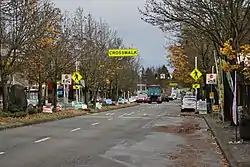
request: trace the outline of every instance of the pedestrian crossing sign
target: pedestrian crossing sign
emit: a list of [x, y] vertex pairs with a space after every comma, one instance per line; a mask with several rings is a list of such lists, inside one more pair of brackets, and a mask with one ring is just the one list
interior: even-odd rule
[[79, 81], [83, 78], [80, 73], [76, 72], [75, 71], [72, 75], [72, 78], [75, 83], [79, 83]]
[[202, 75], [202, 74], [196, 67], [190, 74], [190, 75], [193, 79], [197, 81]]
[[193, 90], [194, 89], [196, 89], [200, 88], [200, 84], [196, 84], [198, 83], [192, 85]]

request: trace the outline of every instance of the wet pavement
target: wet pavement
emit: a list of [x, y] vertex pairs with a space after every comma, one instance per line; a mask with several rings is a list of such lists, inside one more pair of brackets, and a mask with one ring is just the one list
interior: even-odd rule
[[180, 108], [179, 103], [174, 102], [159, 104], [144, 104], [134, 107], [79, 117], [71, 119], [57, 121], [43, 124], [20, 128], [12, 129], [0, 132], [0, 139], [1, 143], [0, 148], [0, 161], [1, 167], [41, 167], [45, 166], [58, 167], [101, 167], [105, 166], [116, 167], [226, 167], [221, 164], [223, 160], [221, 153], [210, 132], [204, 120], [200, 118], [180, 116]]

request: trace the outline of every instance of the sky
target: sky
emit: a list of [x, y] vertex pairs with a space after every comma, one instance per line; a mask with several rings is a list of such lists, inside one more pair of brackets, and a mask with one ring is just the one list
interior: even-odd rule
[[117, 30], [119, 36], [123, 38], [124, 44], [129, 46], [132, 45], [139, 49], [139, 53], [142, 60], [141, 63], [145, 66], [154, 66], [163, 65], [167, 63], [167, 61], [165, 57], [167, 53], [164, 47], [166, 43], [166, 38], [165, 40], [164, 35], [158, 28], [146, 23], [140, 19], [140, 14], [137, 8], [138, 7], [142, 8], [145, 3], [145, 0], [52, 0], [58, 8], [64, 11], [65, 10], [69, 11], [70, 13], [74, 13], [77, 7], [82, 7], [85, 11], [86, 14], [90, 13], [97, 19], [101, 18], [105, 20], [109, 25], [113, 29]]

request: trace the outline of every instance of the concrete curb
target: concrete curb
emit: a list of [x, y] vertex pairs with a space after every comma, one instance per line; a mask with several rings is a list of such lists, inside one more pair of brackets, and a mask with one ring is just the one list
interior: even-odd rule
[[220, 149], [222, 152], [222, 153], [226, 159], [229, 165], [229, 167], [240, 167], [239, 165], [231, 153], [228, 147], [226, 145], [228, 144], [224, 141], [223, 141], [221, 137], [218, 136], [220, 136], [217, 132], [210, 124], [206, 116], [203, 116], [203, 118], [211, 131], [212, 135], [214, 136], [217, 143], [220, 148]]
[[[10, 125], [0, 127], [0, 131], [10, 129], [21, 127], [32, 125], [33, 125], [49, 122], [60, 120], [73, 118], [75, 117], [82, 116], [90, 114], [99, 113], [97, 112], [92, 112], [94, 113], [87, 112], [83, 112], [83, 113], [76, 115], [61, 116], [61, 117], [45, 119], [44, 120], [40, 120], [29, 122], [22, 122]], [[113, 110], [117, 110], [125, 108], [134, 107], [139, 105], [140, 104], [135, 104], [131, 105], [131, 104], [126, 106], [126, 105], [115, 108], [116, 107], [112, 108], [103, 110], [100, 112], [105, 112]]]

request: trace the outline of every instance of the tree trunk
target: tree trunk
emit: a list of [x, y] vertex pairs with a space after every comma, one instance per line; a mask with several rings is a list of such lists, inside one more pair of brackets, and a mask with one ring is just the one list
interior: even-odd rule
[[88, 104], [88, 87], [86, 83], [85, 82], [84, 95], [84, 102], [87, 106]]
[[[231, 113], [232, 109], [233, 97], [233, 93], [230, 88], [227, 80], [224, 74], [223, 75], [224, 91], [224, 117], [225, 121], [232, 121], [232, 115]], [[233, 80], [234, 80], [233, 74], [232, 76]]]
[[38, 106], [41, 107], [42, 107], [43, 103], [43, 100], [46, 100], [44, 99], [42, 99], [42, 83], [41, 80], [38, 84]]
[[55, 80], [53, 83], [53, 105], [55, 109], [57, 106], [57, 83]]
[[8, 93], [7, 80], [8, 82], [7, 76], [2, 74], [1, 77], [1, 83], [3, 90], [3, 110], [4, 112], [8, 112]]

